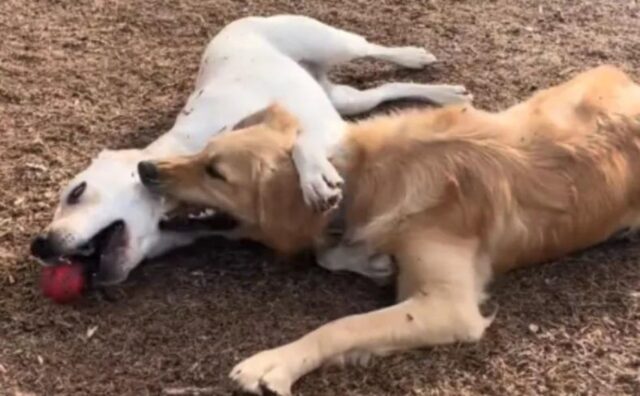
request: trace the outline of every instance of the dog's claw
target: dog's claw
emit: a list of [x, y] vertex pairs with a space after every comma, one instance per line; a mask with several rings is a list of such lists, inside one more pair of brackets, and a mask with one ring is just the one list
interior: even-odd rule
[[331, 206], [335, 206], [337, 204], [338, 198], [337, 196], [333, 196], [329, 198], [328, 203]]
[[469, 103], [473, 101], [473, 96], [464, 86], [460, 85], [440, 85], [436, 87], [437, 91], [433, 96], [433, 102], [438, 105], [445, 106], [443, 105], [458, 104]]
[[338, 180], [328, 178], [324, 175], [323, 174], [323, 179], [327, 185], [331, 188], [336, 189], [338, 189], [342, 187], [343, 183], [342, 179], [336, 179]]
[[394, 58], [393, 56], [394, 61], [405, 67], [413, 69], [419, 69], [438, 61], [435, 56], [424, 49], [420, 47], [409, 46], [395, 49]]

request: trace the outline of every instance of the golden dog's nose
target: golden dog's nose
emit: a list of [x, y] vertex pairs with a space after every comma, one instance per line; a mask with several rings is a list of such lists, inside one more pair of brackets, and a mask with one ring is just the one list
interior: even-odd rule
[[142, 183], [147, 186], [157, 184], [159, 180], [158, 178], [159, 174], [158, 169], [155, 164], [149, 161], [142, 161], [138, 163], [138, 172]]

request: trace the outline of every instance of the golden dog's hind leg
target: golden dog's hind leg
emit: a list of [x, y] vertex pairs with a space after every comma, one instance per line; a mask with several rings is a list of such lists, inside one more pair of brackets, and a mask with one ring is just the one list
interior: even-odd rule
[[478, 340], [493, 318], [484, 318], [479, 311], [475, 262], [475, 243], [466, 241], [451, 241], [414, 238], [398, 256], [400, 271], [405, 271], [402, 276], [419, 280], [411, 297], [393, 306], [369, 313], [346, 317], [327, 324], [289, 344], [259, 353], [237, 365], [229, 375], [245, 390], [259, 394], [263, 387], [282, 395], [289, 395], [291, 387], [298, 378], [326, 363], [366, 362], [371, 355], [383, 355], [395, 351], [459, 341], [469, 342]]

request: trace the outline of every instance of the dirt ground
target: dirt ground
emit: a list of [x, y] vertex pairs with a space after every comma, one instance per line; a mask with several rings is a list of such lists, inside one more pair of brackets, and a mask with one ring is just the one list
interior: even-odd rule
[[[225, 395], [233, 390], [225, 377], [235, 362], [261, 349], [277, 345], [334, 318], [389, 304], [391, 294], [355, 276], [327, 273], [307, 263], [278, 268], [262, 250], [213, 240], [141, 267], [126, 284], [111, 291], [113, 302], [94, 293], [75, 307], [57, 307], [44, 300], [37, 289], [38, 266], [27, 254], [29, 238], [49, 220], [61, 183], [85, 166], [101, 148], [141, 146], [168, 129], [191, 89], [201, 52], [210, 37], [235, 18], [252, 14], [301, 13], [386, 43], [425, 45], [443, 61], [439, 67], [417, 72], [403, 71], [387, 65], [363, 62], [338, 70], [336, 77], [363, 87], [390, 80], [463, 83], [475, 94], [477, 106], [493, 109], [504, 107], [593, 64], [615, 63], [640, 78], [640, 6], [636, 0], [486, 0], [296, 0], [192, 0], [170, 1], [126, 0], [0, 0], [0, 327], [0, 395], [158, 395], [189, 387], [201, 388], [202, 394]], [[492, 287], [492, 303], [499, 306], [499, 315], [481, 343], [442, 347], [377, 360], [368, 368], [326, 369], [304, 378], [294, 389], [300, 395], [534, 395], [541, 394], [640, 395], [640, 246], [622, 240], [539, 268], [519, 271], [498, 279]]]

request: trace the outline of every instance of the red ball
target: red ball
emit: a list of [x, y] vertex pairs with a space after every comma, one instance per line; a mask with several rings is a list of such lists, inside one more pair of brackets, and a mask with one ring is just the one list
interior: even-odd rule
[[53, 266], [47, 266], [42, 268], [41, 275], [41, 281], [40, 285], [44, 296], [49, 298], [59, 304], [67, 304], [72, 302], [82, 295], [86, 287], [87, 282], [83, 265], [79, 263], [70, 263]]

